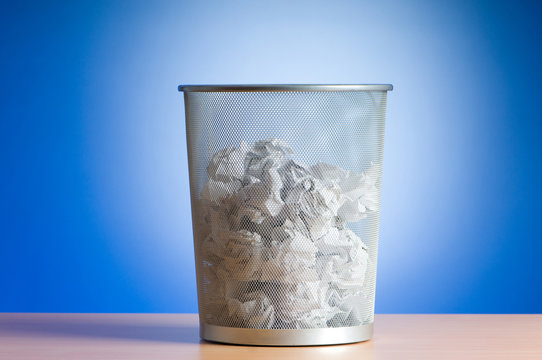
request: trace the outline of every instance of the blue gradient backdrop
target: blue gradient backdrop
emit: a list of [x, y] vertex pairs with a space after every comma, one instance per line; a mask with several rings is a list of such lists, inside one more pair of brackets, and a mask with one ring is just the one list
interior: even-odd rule
[[376, 312], [435, 313], [542, 313], [541, 146], [542, 8], [539, 1], [434, 1], [93, 1], [22, 1], [2, 4], [0, 25], [2, 36], [1, 74], [0, 183], [0, 311], [65, 312], [193, 312], [197, 311], [182, 97], [175, 89], [181, 83], [393, 83], [396, 89], [390, 93], [386, 138]]

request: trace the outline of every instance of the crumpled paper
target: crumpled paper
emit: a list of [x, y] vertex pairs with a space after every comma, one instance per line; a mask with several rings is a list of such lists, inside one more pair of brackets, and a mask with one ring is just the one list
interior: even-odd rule
[[252, 328], [267, 329], [272, 328], [275, 320], [275, 311], [271, 301], [263, 291], [256, 291], [243, 294], [238, 298], [231, 298], [227, 299], [228, 309], [228, 316], [239, 319], [243, 327]]
[[256, 328], [313, 328], [360, 325], [369, 319], [365, 281], [369, 258], [366, 245], [346, 224], [364, 219], [369, 213], [378, 211], [379, 193], [377, 186], [381, 169], [375, 164], [360, 174], [321, 161], [309, 167], [290, 158], [293, 151], [287, 143], [279, 139], [267, 139], [249, 145], [242, 141], [240, 146], [222, 150], [213, 155], [207, 168], [208, 181], [204, 186], [195, 207], [197, 248], [203, 267], [204, 305], [206, 321], [217, 325]]

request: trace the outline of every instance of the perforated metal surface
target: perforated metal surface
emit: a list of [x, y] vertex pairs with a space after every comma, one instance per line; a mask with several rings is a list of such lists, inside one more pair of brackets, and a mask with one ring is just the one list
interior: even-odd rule
[[[305, 329], [359, 326], [373, 322], [381, 178], [386, 91], [345, 91], [185, 92], [187, 135], [200, 319], [203, 323], [236, 328], [279, 329]], [[356, 211], [362, 216], [354, 216], [343, 207], [345, 195], [351, 183], [357, 183]], [[335, 181], [322, 173], [328, 169], [341, 173], [344, 179]]]

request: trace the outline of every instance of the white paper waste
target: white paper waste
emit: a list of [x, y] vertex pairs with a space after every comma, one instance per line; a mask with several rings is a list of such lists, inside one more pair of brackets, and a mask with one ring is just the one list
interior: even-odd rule
[[360, 325], [369, 318], [365, 285], [365, 275], [369, 260], [366, 246], [358, 236], [345, 225], [349, 222], [357, 222], [378, 209], [378, 193], [377, 184], [380, 170], [375, 164], [362, 173], [356, 173], [322, 162], [307, 167], [291, 159], [292, 149], [281, 139], [269, 139], [248, 145], [243, 141], [238, 148], [227, 148], [213, 155], [207, 168], [209, 179], [205, 185], [196, 204], [198, 248], [202, 263], [205, 292], [205, 314], [207, 321], [219, 325], [253, 328], [311, 328]]

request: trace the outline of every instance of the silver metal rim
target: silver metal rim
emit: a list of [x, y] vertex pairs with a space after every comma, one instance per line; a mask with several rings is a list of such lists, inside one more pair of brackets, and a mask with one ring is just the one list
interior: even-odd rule
[[352, 91], [391, 91], [394, 87], [390, 84], [255, 84], [253, 85], [179, 85], [178, 90], [182, 92], [329, 92]]
[[310, 329], [258, 329], [236, 328], [227, 327], [205, 324], [200, 324], [200, 335], [202, 339], [223, 343], [249, 345], [282, 346], [297, 346], [328, 345], [343, 344], [359, 342], [368, 340], [372, 338], [373, 330], [373, 323], [365, 325], [350, 327]]

